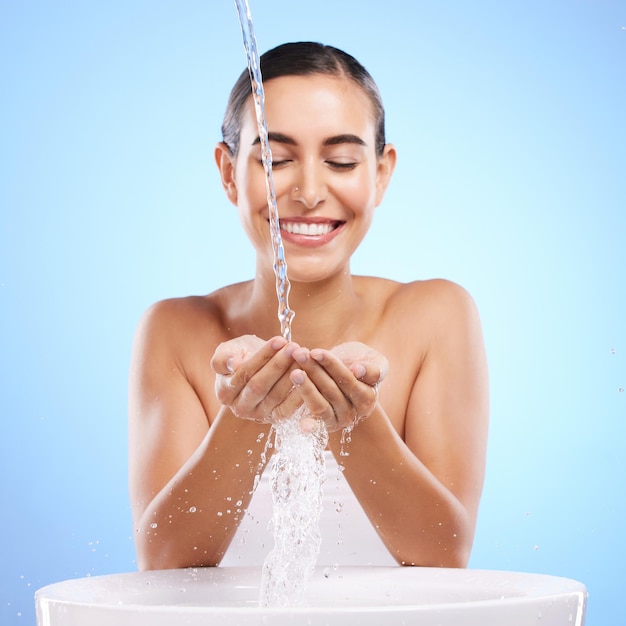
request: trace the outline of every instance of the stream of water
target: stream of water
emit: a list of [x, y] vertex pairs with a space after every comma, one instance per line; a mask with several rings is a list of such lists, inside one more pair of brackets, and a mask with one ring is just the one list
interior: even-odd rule
[[289, 308], [288, 297], [290, 287], [279, 222], [279, 217], [272, 173], [272, 155], [268, 139], [268, 132], [264, 109], [265, 97], [260, 67], [259, 56], [252, 18], [247, 0], [235, 0], [242, 32], [244, 46], [246, 53], [258, 128], [261, 148], [262, 161], [265, 169], [267, 200], [269, 211], [271, 236], [274, 256], [274, 270], [276, 277], [276, 288], [278, 300], [278, 316], [281, 326], [281, 333], [286, 339], [291, 340], [291, 324], [295, 313]]
[[[324, 451], [329, 437], [323, 422], [319, 421], [317, 429], [311, 433], [303, 433], [300, 427], [300, 420], [307, 415], [307, 408], [303, 406], [289, 418], [273, 425], [275, 451], [269, 468], [273, 505], [273, 514], [270, 526], [274, 539], [274, 547], [265, 560], [262, 572], [260, 602], [261, 606], [298, 606], [306, 603], [306, 589], [319, 556], [321, 541], [320, 526], [325, 468]], [[291, 325], [294, 315], [288, 304], [289, 284], [272, 173], [272, 159], [264, 106], [265, 98], [257, 46], [250, 9], [247, 0], [235, 0], [239, 16], [247, 58], [266, 178], [266, 185], [278, 302], [278, 317], [283, 337], [291, 340]]]

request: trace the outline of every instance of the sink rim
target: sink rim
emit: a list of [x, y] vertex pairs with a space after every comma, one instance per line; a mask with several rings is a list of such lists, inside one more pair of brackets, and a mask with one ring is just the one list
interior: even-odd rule
[[[236, 567], [192, 568], [128, 572], [70, 579], [50, 584], [37, 590], [35, 594], [36, 605], [76, 607], [122, 612], [194, 613], [231, 615], [256, 612], [265, 615], [287, 612], [291, 614], [360, 613], [410, 611], [465, 610], [497, 606], [501, 608], [532, 603], [541, 600], [547, 602], [576, 597], [579, 607], [585, 605], [588, 593], [584, 584], [576, 580], [553, 575], [501, 570], [435, 568], [389, 566], [341, 566], [337, 568], [317, 567], [310, 588], [315, 589], [329, 579], [344, 580], [348, 590], [353, 580], [364, 576], [381, 575], [381, 586], [404, 576], [415, 579], [416, 584], [435, 586], [455, 583], [455, 588], [491, 589], [499, 585], [505, 593], [495, 597], [443, 602], [385, 603], [385, 597], [373, 604], [316, 604], [288, 607], [261, 607], [257, 604], [186, 604], [169, 602], [147, 603], [139, 601], [147, 596], [138, 588], [137, 601], [127, 600], [114, 602], [110, 600], [81, 597], [89, 594], [90, 588], [107, 583], [122, 585], [131, 580], [146, 586], [166, 584], [169, 592], [182, 585], [233, 584], [233, 576], [237, 576], [243, 582], [237, 587], [259, 589], [261, 567]], [[257, 584], [244, 584], [252, 579]], [[110, 589], [106, 593], [112, 594], [114, 590]]]

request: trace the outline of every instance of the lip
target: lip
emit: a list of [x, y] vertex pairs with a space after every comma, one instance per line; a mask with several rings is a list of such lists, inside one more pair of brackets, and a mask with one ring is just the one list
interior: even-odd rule
[[[343, 228], [345, 222], [340, 220], [324, 219], [279, 219], [281, 227], [280, 231], [283, 242], [294, 244], [302, 247], [313, 248], [326, 245], [339, 235]], [[327, 228], [331, 229], [320, 234], [304, 234], [300, 232], [291, 232], [286, 229], [287, 224], [292, 225], [296, 230], [300, 229], [303, 225], [309, 226], [314, 225], [324, 232]]]

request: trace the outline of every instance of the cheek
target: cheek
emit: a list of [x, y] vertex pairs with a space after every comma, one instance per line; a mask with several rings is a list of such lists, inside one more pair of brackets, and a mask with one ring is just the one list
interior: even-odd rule
[[344, 205], [351, 208], [356, 212], [361, 212], [375, 207], [376, 201], [376, 196], [375, 173], [368, 171], [361, 175], [352, 177], [351, 179], [341, 186], [341, 198]]
[[239, 207], [246, 210], [257, 208], [266, 204], [266, 196], [265, 177], [264, 170], [255, 163], [246, 163], [237, 168], [236, 178], [239, 197]]

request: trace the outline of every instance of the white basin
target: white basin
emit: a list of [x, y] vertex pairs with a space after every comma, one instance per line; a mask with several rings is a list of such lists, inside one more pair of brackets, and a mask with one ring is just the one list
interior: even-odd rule
[[263, 608], [258, 605], [261, 568], [221, 567], [129, 573], [77, 579], [53, 584], [36, 591], [37, 626], [191, 626], [308, 625], [312, 626], [358, 624], [362, 626], [418, 625], [423, 626], [526, 626], [532, 624], [544, 626], [583, 626], [587, 593], [584, 584], [569, 579], [528, 573], [453, 569], [386, 567], [360, 567], [318, 568], [308, 589], [306, 607], [286, 608]]

